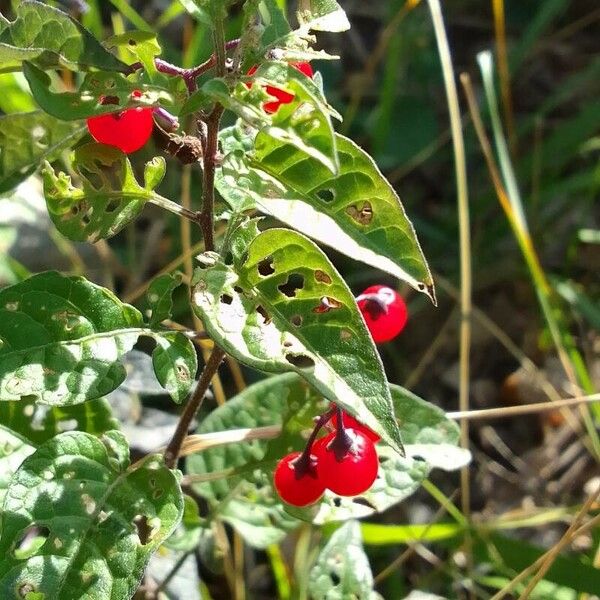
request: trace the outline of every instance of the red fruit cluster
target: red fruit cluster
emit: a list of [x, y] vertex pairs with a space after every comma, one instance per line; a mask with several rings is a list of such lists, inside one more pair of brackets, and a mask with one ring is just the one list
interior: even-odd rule
[[379, 436], [343, 412], [342, 423], [346, 425], [346, 420], [356, 426], [342, 427], [308, 445], [306, 450], [302, 453], [297, 452], [289, 454], [279, 461], [274, 473], [274, 485], [279, 495], [286, 503], [296, 506], [305, 506], [316, 502], [327, 488], [340, 496], [355, 496], [368, 490], [376, 479], [379, 465], [375, 444]]
[[[86, 119], [89, 132], [97, 142], [118, 148], [128, 154], [136, 151], [143, 147], [151, 136], [153, 128], [153, 108], [137, 107], [116, 112], [93, 117]], [[139, 97], [143, 94], [137, 90], [132, 93], [132, 97]]]
[[365, 320], [367, 327], [376, 343], [381, 343], [389, 341], [396, 337], [405, 327], [408, 317], [407, 307], [402, 297], [394, 290], [386, 286], [376, 285], [364, 290], [356, 299], [359, 308]]
[[[267, 113], [272, 114], [276, 112], [282, 104], [287, 104], [293, 101], [294, 95], [286, 91], [276, 87], [268, 85], [265, 89], [269, 95], [275, 98], [275, 100], [264, 103], [263, 108]], [[311, 79], [315, 75], [309, 62], [300, 62], [298, 63], [290, 63], [293, 67]], [[247, 75], [253, 75], [257, 70], [258, 66], [254, 66], [248, 71]], [[251, 87], [250, 83], [247, 87]]]

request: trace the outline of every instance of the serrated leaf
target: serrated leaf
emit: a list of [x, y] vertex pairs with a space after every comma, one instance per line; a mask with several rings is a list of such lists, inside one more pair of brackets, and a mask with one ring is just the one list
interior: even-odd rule
[[234, 266], [225, 265], [213, 252], [203, 255], [204, 268], [197, 269], [194, 276], [193, 307], [202, 320], [209, 335], [225, 350], [243, 363], [266, 372], [296, 371], [328, 398], [335, 401], [387, 440], [397, 451], [402, 452], [402, 444], [397, 425], [394, 421], [390, 394], [381, 361], [351, 292], [330, 261], [314, 243], [298, 233], [281, 229], [270, 229], [257, 236], [242, 254], [234, 249]]
[[126, 71], [127, 66], [106, 50], [90, 32], [67, 14], [44, 3], [28, 0], [24, 0], [16, 4], [16, 19], [11, 23], [0, 14], [0, 68], [9, 69], [18, 68], [23, 60], [33, 61], [42, 68], [51, 68], [62, 65], [75, 70], [93, 67], [103, 70]]
[[51, 161], [57, 158], [60, 153], [76, 143], [87, 131], [84, 123], [78, 122], [67, 122], [61, 121], [41, 111], [12, 114], [0, 116], [0, 193], [8, 191], [30, 176], [45, 160]]
[[[38, 105], [47, 113], [61, 120], [68, 121], [85, 119], [94, 116], [115, 112], [134, 107], [148, 107], [157, 106], [161, 100], [172, 104], [173, 98], [167, 90], [156, 86], [136, 82], [117, 72], [93, 72], [86, 75], [78, 91], [74, 92], [52, 92], [51, 80], [48, 74], [31, 63], [25, 62], [23, 66], [23, 72], [28, 82], [33, 96]], [[140, 91], [140, 95], [131, 96], [134, 91]]]
[[141, 315], [135, 308], [119, 301], [111, 292], [79, 277], [65, 277], [53, 271], [35, 275], [24, 281], [0, 290], [0, 401], [34, 400], [43, 404], [56, 405], [76, 404], [101, 397], [113, 391], [124, 379], [126, 374], [120, 359], [136, 342], [139, 336], [151, 336], [157, 343], [153, 359], [157, 377], [177, 402], [181, 401], [190, 388], [195, 376], [195, 351], [186, 337], [182, 339], [172, 332], [152, 330], [144, 325]]
[[[273, 459], [265, 460], [269, 444], [263, 440], [254, 440], [249, 442], [212, 448], [187, 458], [187, 472], [193, 475], [223, 473], [223, 478], [194, 484], [194, 490], [207, 501], [213, 509], [213, 514], [236, 528], [248, 543], [255, 547], [264, 548], [283, 539], [288, 531], [296, 527], [299, 521], [289, 516], [272, 492], [269, 473], [272, 469]], [[294, 374], [284, 374], [252, 385], [207, 416], [200, 425], [198, 433], [212, 433], [231, 429], [278, 425], [293, 415], [296, 431], [310, 428], [316, 405], [316, 396], [305, 382]]]
[[369, 156], [353, 142], [336, 133], [337, 147], [340, 163], [339, 175], [335, 177], [318, 161], [288, 144], [283, 144], [261, 132], [256, 136], [254, 153], [241, 153], [240, 135], [231, 128], [222, 132], [223, 147], [229, 151], [217, 181], [218, 191], [234, 209], [246, 208], [251, 204], [318, 241], [334, 248], [350, 257], [387, 272], [409, 283], [416, 289], [434, 298], [433, 280], [413, 228], [396, 193]]
[[[399, 386], [391, 386], [395, 413], [408, 455], [404, 459], [381, 442], [376, 446], [380, 459], [380, 473], [371, 490], [357, 498], [341, 498], [327, 491], [321, 502], [311, 507], [297, 509], [281, 504], [266, 473], [272, 472], [277, 461], [287, 453], [303, 448], [314, 417], [325, 412], [329, 406], [316, 391], [294, 373], [271, 377], [251, 386], [212, 413], [200, 427], [200, 433], [224, 431], [229, 429], [275, 425], [283, 425], [282, 435], [268, 442], [255, 440], [251, 442], [209, 449], [188, 458], [188, 473], [201, 476], [207, 473], [221, 473], [223, 478], [194, 484], [194, 489], [214, 507], [216, 516], [225, 518], [237, 528], [236, 511], [241, 507], [247, 507], [244, 513], [264, 526], [271, 525], [273, 534], [279, 530], [280, 538], [291, 526], [273, 525], [280, 521], [269, 522], [273, 514], [279, 519], [284, 510], [297, 518], [319, 524], [369, 516], [384, 511], [412, 494], [436, 465], [426, 462], [437, 454], [448, 456], [451, 448], [456, 451], [453, 461], [439, 466], [448, 470], [463, 467], [469, 455], [458, 447], [459, 429], [440, 409], [422, 400]], [[257, 533], [257, 529], [248, 531], [250, 542]], [[421, 460], [425, 446], [428, 450], [426, 460]]]
[[374, 582], [368, 558], [363, 548], [359, 523], [352, 519], [336, 530], [321, 551], [309, 574], [309, 594], [315, 600], [344, 600], [351, 598], [358, 600], [369, 600], [373, 591]]
[[175, 272], [162, 275], [152, 280], [148, 288], [147, 294], [147, 298], [151, 308], [150, 326], [158, 326], [162, 322], [171, 318], [173, 305], [172, 297], [174, 290], [182, 284], [183, 280], [183, 275], [179, 272]]
[[[129, 450], [125, 438], [117, 432], [109, 432], [100, 440], [84, 432], [68, 432], [52, 438], [25, 460], [9, 485], [2, 510], [2, 532], [0, 536], [0, 597], [10, 600], [19, 598], [19, 589], [42, 594], [45, 600], [77, 600], [84, 591], [88, 599], [121, 600], [130, 598], [135, 591], [152, 554], [169, 536], [181, 518], [183, 507], [182, 495], [176, 476], [164, 466], [159, 456], [149, 457], [139, 468], [129, 469]], [[16, 550], [25, 538], [35, 528], [45, 540], [41, 546], [20, 560], [15, 557]]]
[[342, 32], [350, 29], [350, 24], [345, 12], [335, 0], [301, 0], [299, 4], [299, 9], [297, 13], [299, 23], [306, 28], [311, 30], [333, 32]]
[[161, 182], [167, 168], [164, 157], [156, 157], [145, 165], [143, 187], [137, 182], [130, 161], [122, 151], [114, 147], [90, 142], [76, 149], [74, 156], [73, 167], [81, 179], [81, 187], [74, 186], [70, 176], [62, 172], [56, 173], [48, 162], [42, 171], [45, 196], [49, 214], [56, 228], [66, 237], [72, 240], [93, 242], [112, 237], [139, 215], [146, 203], [156, 195], [154, 189]]

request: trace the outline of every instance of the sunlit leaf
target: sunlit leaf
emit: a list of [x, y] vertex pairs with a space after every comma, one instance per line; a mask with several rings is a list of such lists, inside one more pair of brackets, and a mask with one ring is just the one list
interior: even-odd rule
[[342, 32], [350, 29], [350, 24], [345, 12], [335, 0], [300, 0], [298, 14], [297, 12], [299, 22], [308, 29], [320, 31], [335, 32]]
[[311, 597], [315, 600], [323, 600], [353, 598], [360, 600], [369, 600], [373, 589], [374, 582], [368, 558], [363, 548], [359, 523], [352, 519], [336, 530], [321, 551], [314, 566], [312, 567], [309, 578], [309, 590]]
[[0, 116], [0, 193], [7, 191], [15, 187], [29, 176], [46, 160], [51, 161], [58, 157], [62, 151], [67, 149], [78, 141], [86, 131], [85, 123], [75, 121], [67, 122], [56, 119], [42, 111], [12, 114]]
[[66, 277], [54, 272], [36, 274], [24, 281], [0, 290], [0, 401], [34, 400], [51, 405], [66, 405], [79, 403], [104, 396], [113, 390], [124, 380], [126, 373], [120, 359], [136, 342], [140, 336], [151, 336], [156, 342], [153, 361], [157, 378], [176, 401], [183, 401], [193, 382], [196, 369], [196, 354], [190, 341], [181, 334], [151, 329], [145, 326], [140, 313], [134, 308], [119, 301], [111, 292], [79, 277]]
[[394, 275], [434, 298], [433, 280], [413, 228], [395, 191], [385, 179], [371, 158], [351, 140], [340, 135], [336, 136], [340, 167], [339, 174], [335, 177], [323, 164], [289, 144], [282, 143], [262, 132], [256, 136], [253, 153], [243, 146], [249, 143], [234, 127], [222, 132], [223, 146], [227, 154], [222, 169], [222, 174], [217, 180], [219, 191], [235, 210], [245, 209], [252, 205], [315, 239], [355, 259]]
[[104, 70], [125, 71], [128, 67], [104, 48], [93, 35], [74, 19], [63, 12], [44, 3], [30, 0], [23, 0], [16, 4], [16, 19], [11, 23], [0, 14], [0, 68], [18, 68], [23, 60], [33, 61], [42, 68], [50, 68], [62, 65], [75, 69], [93, 67]]
[[138, 216], [147, 201], [153, 197], [155, 187], [159, 185], [166, 171], [165, 158], [156, 157], [145, 165], [143, 187], [137, 182], [130, 161], [122, 151], [114, 147], [101, 144], [89, 143], [78, 148], [75, 152], [73, 166], [81, 181], [80, 186], [74, 186], [70, 176], [62, 172], [56, 173], [48, 162], [43, 169], [44, 193], [50, 217], [58, 230], [66, 237], [72, 240], [93, 242], [113, 236]]
[[[119, 432], [108, 432], [101, 440], [84, 432], [68, 432], [52, 438], [25, 460], [13, 478], [6, 492], [1, 518], [0, 551], [0, 597], [16, 599], [15, 590], [44, 594], [43, 598], [67, 600], [85, 597], [97, 600], [122, 600], [130, 598], [136, 590], [150, 556], [169, 536], [180, 520], [183, 510], [182, 494], [176, 476], [161, 463], [160, 457], [149, 457], [136, 469], [129, 469], [129, 449], [125, 439]], [[33, 533], [38, 537], [40, 543], [28, 548], [28, 539]]]
[[152, 280], [148, 288], [147, 294], [147, 298], [151, 308], [150, 326], [158, 326], [161, 322], [171, 318], [172, 314], [173, 302], [172, 297], [174, 290], [182, 284], [183, 276], [181, 272], [175, 272], [162, 275]]
[[202, 267], [196, 270], [193, 283], [193, 306], [211, 337], [225, 350], [242, 362], [265, 372], [296, 371], [328, 398], [337, 402], [386, 439], [401, 453], [402, 447], [398, 428], [394, 420], [390, 394], [381, 361], [351, 292], [329, 260], [315, 244], [298, 233], [281, 229], [270, 229], [258, 235], [243, 252], [233, 246], [234, 265], [227, 265], [214, 254], [208, 253], [201, 257]]

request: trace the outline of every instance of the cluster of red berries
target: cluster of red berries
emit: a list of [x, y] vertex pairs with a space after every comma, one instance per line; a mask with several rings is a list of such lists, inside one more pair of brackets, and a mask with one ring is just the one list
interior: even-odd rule
[[[286, 503], [296, 506], [305, 506], [316, 502], [327, 489], [341, 496], [355, 496], [368, 490], [376, 479], [379, 465], [375, 444], [380, 439], [378, 435], [352, 417], [338, 409], [333, 409], [320, 418], [304, 451], [291, 453], [279, 461], [274, 473], [274, 485], [279, 495]], [[323, 424], [331, 419], [335, 430], [322, 438], [314, 439]], [[342, 425], [338, 425], [340, 413]]]

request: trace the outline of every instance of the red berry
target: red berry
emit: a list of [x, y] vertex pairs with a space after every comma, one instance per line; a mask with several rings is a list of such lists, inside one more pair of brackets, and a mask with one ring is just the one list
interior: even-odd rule
[[363, 316], [374, 341], [378, 343], [390, 341], [404, 329], [408, 316], [406, 304], [400, 295], [396, 291], [386, 286], [376, 285], [365, 289], [357, 299], [358, 306]]
[[349, 427], [345, 432], [351, 444], [345, 454], [339, 460], [334, 449], [337, 434], [333, 433], [317, 441], [313, 446], [313, 452], [317, 460], [320, 478], [331, 491], [342, 496], [354, 496], [362, 493], [369, 489], [377, 477], [378, 467], [378, 458], [373, 441], [368, 438], [365, 434]]
[[[286, 104], [291, 103], [295, 95], [270, 85], [266, 86], [266, 91], [269, 95], [274, 97], [277, 100], [264, 103], [263, 108], [267, 113], [272, 114], [276, 112], [282, 104]], [[305, 75], [310, 78], [313, 78], [314, 73], [310, 63], [304, 62], [290, 64]], [[248, 71], [248, 75], [253, 75], [256, 71], [258, 67], [254, 66]], [[250, 83], [247, 87], [251, 87]]]
[[279, 461], [274, 472], [274, 485], [280, 497], [287, 503], [299, 507], [308, 505], [314, 503], [321, 497], [325, 490], [325, 486], [321, 478], [317, 473], [314, 460], [304, 474], [299, 474], [295, 466], [297, 460], [301, 455], [300, 451], [289, 454]]
[[[370, 439], [375, 443], [381, 439], [379, 435], [361, 423], [355, 418], [351, 415], [343, 411], [343, 415], [342, 419], [344, 427], [354, 429], [363, 433]], [[336, 430], [338, 427], [337, 413], [332, 416], [331, 423]]]
[[[153, 108], [137, 107], [117, 112], [96, 116], [87, 119], [88, 131], [97, 142], [116, 147], [128, 154], [136, 151], [145, 145], [152, 133], [153, 127]], [[139, 97], [142, 92], [135, 90], [131, 96]]]

